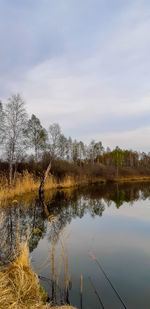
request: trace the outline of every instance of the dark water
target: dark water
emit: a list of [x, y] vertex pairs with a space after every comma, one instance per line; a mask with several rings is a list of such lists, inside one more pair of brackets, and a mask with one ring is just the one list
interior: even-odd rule
[[[5, 260], [8, 256], [10, 257], [16, 242], [16, 236], [18, 230], [20, 241], [24, 240], [26, 236], [30, 234], [29, 246], [30, 250], [32, 267], [40, 277], [40, 282], [46, 290], [50, 298], [53, 302], [58, 304], [66, 302], [70, 303], [78, 308], [89, 309], [93, 308], [95, 309], [102, 308], [99, 297], [106, 309], [120, 309], [124, 307], [117, 298], [113, 290], [100, 270], [99, 265], [89, 256], [89, 251], [92, 251], [122, 298], [127, 308], [138, 309], [150, 309], [150, 183], [143, 184], [109, 185], [94, 185], [78, 190], [62, 192], [62, 191], [46, 194], [44, 200], [34, 199], [29, 197], [19, 202], [20, 207], [13, 206], [3, 213], [3, 225], [1, 231], [1, 241], [0, 248], [1, 260]], [[82, 273], [83, 279], [82, 307], [80, 301], [80, 277]], [[71, 275], [68, 291], [65, 284], [67, 272], [69, 277]], [[4, 246], [7, 242], [7, 248]]]

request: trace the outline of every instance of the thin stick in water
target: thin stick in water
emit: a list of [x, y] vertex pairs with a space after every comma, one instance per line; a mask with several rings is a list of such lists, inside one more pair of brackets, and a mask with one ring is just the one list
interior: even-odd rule
[[103, 309], [105, 309], [101, 299], [94, 285], [94, 283], [93, 283], [91, 278], [89, 276], [88, 278], [92, 287], [94, 291], [94, 292], [98, 298], [99, 301], [102, 308]]
[[115, 293], [118, 298], [122, 304], [125, 309], [127, 309], [126, 304], [125, 306], [124, 302], [121, 297], [119, 293], [113, 285], [109, 278], [108, 277], [100, 263], [96, 258], [96, 257], [91, 250], [90, 252], [89, 250], [89, 253], [92, 258], [97, 264], [99, 268], [105, 277], [107, 281], [108, 281]]
[[80, 309], [82, 309], [82, 303], [83, 289], [83, 277], [81, 273], [80, 280]]

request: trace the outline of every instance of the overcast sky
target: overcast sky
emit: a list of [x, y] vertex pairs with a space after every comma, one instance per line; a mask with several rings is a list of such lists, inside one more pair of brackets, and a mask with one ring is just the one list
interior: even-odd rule
[[92, 138], [102, 141], [103, 145], [113, 147], [117, 145], [124, 148], [129, 148], [146, 151], [150, 151], [150, 1], [140, 0], [50, 0], [0, 0], [0, 97], [4, 102], [13, 93], [20, 92], [26, 101], [29, 114], [35, 113], [46, 128], [53, 122], [59, 122], [65, 135], [88, 142]]

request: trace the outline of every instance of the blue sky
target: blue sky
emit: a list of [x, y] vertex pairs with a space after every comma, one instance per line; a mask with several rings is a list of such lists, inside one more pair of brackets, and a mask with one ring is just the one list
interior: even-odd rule
[[106, 146], [114, 147], [118, 145], [124, 148], [130, 148], [139, 150], [150, 151], [150, 51], [150, 1], [129, 0], [52, 0], [0, 0], [0, 96], [4, 102], [13, 92], [20, 92], [26, 101], [29, 114], [34, 113], [39, 117], [46, 128], [53, 122], [59, 122], [65, 134], [74, 138], [81, 139], [87, 142], [92, 138], [99, 140]]

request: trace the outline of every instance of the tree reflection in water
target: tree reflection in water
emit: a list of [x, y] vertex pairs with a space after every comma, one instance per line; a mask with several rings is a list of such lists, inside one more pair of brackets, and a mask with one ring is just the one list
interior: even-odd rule
[[[50, 192], [46, 192], [44, 200], [37, 198], [26, 201], [23, 198], [18, 205], [9, 204], [7, 208], [1, 210], [1, 215], [3, 218], [0, 230], [1, 237], [0, 250], [0, 257], [1, 261], [11, 260], [16, 247], [16, 243], [17, 237], [20, 242], [26, 239], [27, 235], [30, 235], [29, 240], [29, 249], [31, 253], [37, 246], [40, 239], [44, 237], [47, 231], [49, 218], [52, 215], [57, 218], [51, 226], [49, 233], [49, 241], [55, 238], [55, 244], [59, 238], [59, 235], [66, 225], [70, 223], [72, 219], [77, 217], [81, 218], [88, 213], [93, 217], [98, 216], [102, 216], [106, 206], [110, 207], [113, 202], [118, 209], [125, 202], [129, 203], [132, 207], [133, 202], [140, 199], [150, 198], [150, 188], [149, 183], [137, 183], [115, 184], [111, 183], [106, 185], [92, 185], [72, 190], [60, 191]], [[35, 233], [35, 229], [40, 232]], [[18, 219], [19, 221], [19, 231], [18, 228]]]
[[46, 236], [47, 239], [51, 245], [51, 278], [49, 282], [51, 289], [51, 300], [54, 304], [58, 299], [69, 304], [69, 286], [71, 289], [71, 282], [67, 267], [68, 263], [66, 251], [63, 249], [64, 255], [64, 266], [66, 277], [66, 279], [61, 281], [66, 283], [64, 288], [56, 281], [58, 281], [55, 270], [55, 264], [56, 254], [55, 248], [61, 239], [65, 227], [75, 218], [82, 218], [88, 213], [91, 217], [102, 216], [106, 207], [111, 207], [112, 204], [119, 208], [124, 202], [128, 203], [132, 208], [134, 201], [148, 199], [150, 198], [150, 188], [149, 183], [115, 184], [111, 183], [106, 185], [92, 185], [72, 190], [61, 191], [53, 191], [45, 192], [45, 197], [37, 198], [23, 198], [18, 199], [18, 204], [9, 203], [7, 208], [2, 208], [0, 214], [1, 221], [0, 230], [1, 241], [0, 244], [0, 260], [3, 264], [9, 262], [13, 259], [18, 243], [23, 241], [29, 236], [29, 249], [31, 253], [37, 246], [40, 240]]

